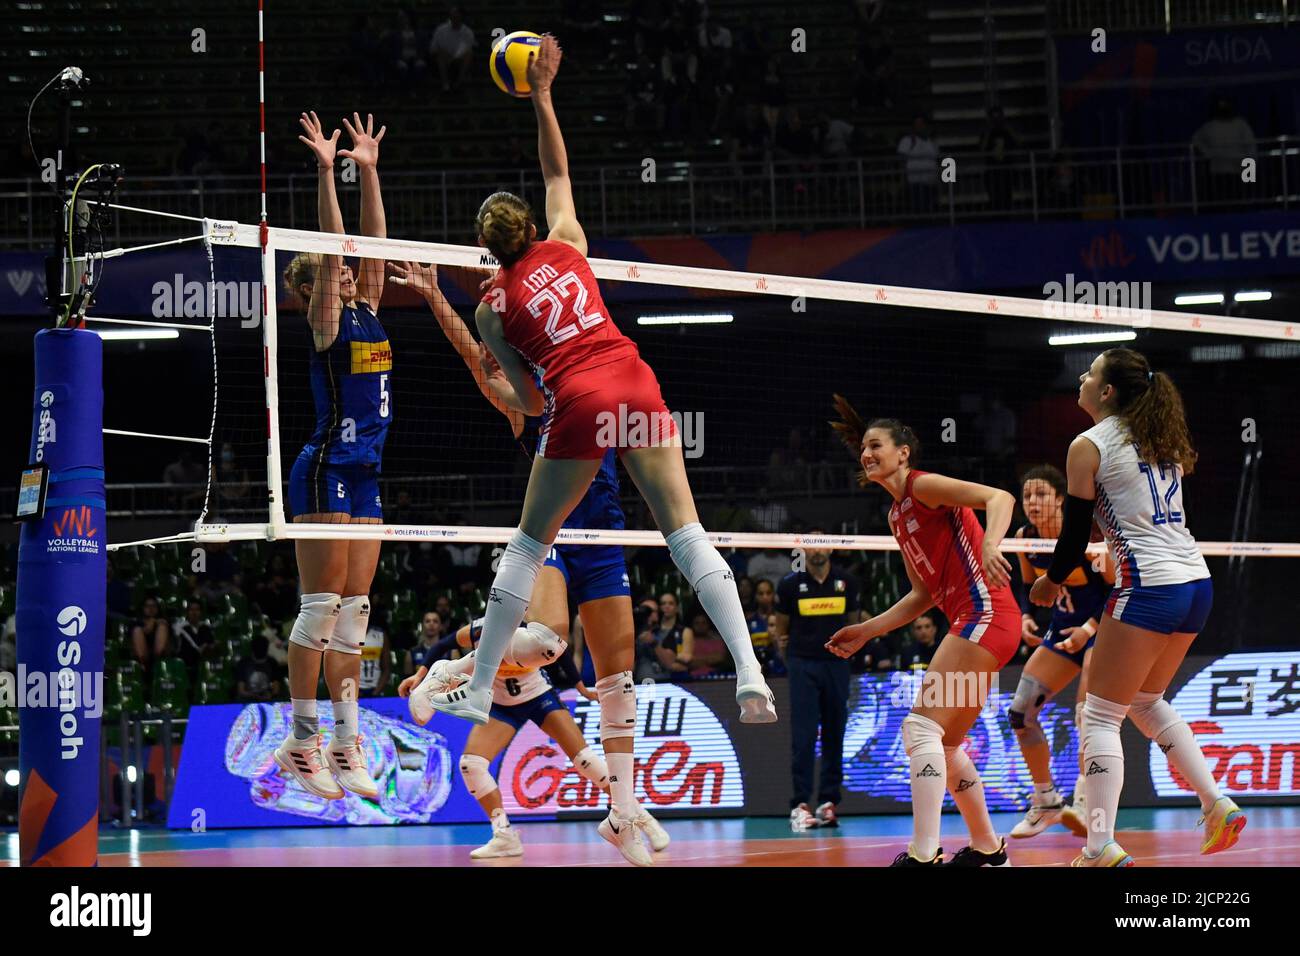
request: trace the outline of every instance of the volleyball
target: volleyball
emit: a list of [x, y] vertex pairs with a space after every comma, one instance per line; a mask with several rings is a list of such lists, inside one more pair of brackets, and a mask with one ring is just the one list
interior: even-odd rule
[[489, 62], [489, 70], [495, 84], [504, 92], [517, 97], [527, 97], [532, 93], [526, 75], [529, 62], [540, 46], [541, 38], [538, 34], [527, 31], [516, 31], [500, 38], [493, 46]]

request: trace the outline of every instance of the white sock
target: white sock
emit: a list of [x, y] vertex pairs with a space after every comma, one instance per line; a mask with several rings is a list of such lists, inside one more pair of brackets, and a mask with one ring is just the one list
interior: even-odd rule
[[500, 807], [492, 811], [490, 818], [491, 823], [494, 831], [501, 830], [506, 830], [511, 828], [511, 824], [504, 808]]
[[335, 719], [334, 739], [340, 741], [349, 741], [355, 738], [358, 732], [358, 703], [354, 700], [349, 701], [333, 701], [332, 705]]
[[476, 664], [469, 685], [470, 690], [481, 693], [490, 691], [504, 654], [527, 609], [538, 574], [546, 558], [548, 546], [535, 540], [517, 528], [502, 555], [489, 595], [487, 608], [476, 654]]
[[1198, 795], [1203, 813], [1208, 813], [1221, 794], [1202, 752], [1185, 720], [1163, 697], [1163, 693], [1139, 692], [1135, 697], [1129, 714], [1143, 734], [1157, 743], [1171, 766]]
[[913, 812], [913, 831], [912, 850], [919, 859], [930, 860], [938, 850], [941, 813], [947, 778], [947, 761], [942, 742], [943, 728], [933, 720], [913, 713], [903, 721], [903, 739], [908, 756]]
[[1032, 798], [1032, 805], [1036, 807], [1048, 807], [1061, 803], [1061, 798], [1052, 782], [1042, 783], [1034, 782], [1035, 791]]
[[622, 819], [631, 819], [635, 817], [639, 808], [634, 793], [634, 753], [606, 753], [606, 761], [608, 768], [611, 804], [614, 814]]
[[666, 537], [671, 557], [693, 588], [703, 608], [727, 646], [737, 670], [738, 678], [750, 674], [756, 676], [761, 675], [761, 667], [754, 651], [745, 616], [739, 599], [733, 571], [709, 540], [698, 521], [681, 526]]
[[1089, 693], [1085, 705], [1086, 720], [1084, 789], [1087, 806], [1087, 852], [1094, 857], [1106, 844], [1114, 839], [1115, 822], [1123, 783], [1124, 763], [1120, 730], [1128, 708]]
[[948, 788], [971, 836], [971, 847], [982, 852], [991, 853], [1000, 848], [1000, 842], [988, 813], [982, 780], [970, 757], [961, 746], [944, 748]]
[[293, 735], [296, 740], [305, 740], [316, 734], [319, 728], [318, 710], [317, 699], [291, 699], [293, 723]]

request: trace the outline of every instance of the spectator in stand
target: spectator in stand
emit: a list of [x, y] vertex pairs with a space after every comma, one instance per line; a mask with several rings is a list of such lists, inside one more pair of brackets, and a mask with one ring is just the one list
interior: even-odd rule
[[[791, 824], [794, 829], [837, 825], [836, 807], [841, 799], [843, 737], [847, 726], [850, 673], [851, 663], [832, 654], [824, 645], [838, 629], [861, 620], [859, 581], [832, 562], [829, 548], [807, 547], [806, 569], [783, 576], [777, 587], [775, 623], [789, 672], [793, 794], [791, 800]], [[817, 797], [821, 802], [815, 812], [808, 807], [813, 798], [814, 771], [819, 733], [821, 744], [821, 771]], [[813, 528], [810, 533], [824, 534], [823, 529]]]
[[635, 67], [629, 70], [625, 87], [626, 129], [643, 134], [662, 131], [665, 123], [665, 112], [662, 87], [659, 70], [646, 54], [642, 53]]
[[817, 151], [814, 131], [804, 124], [797, 107], [791, 106], [782, 111], [782, 121], [778, 128], [774, 149], [775, 157], [793, 160], [806, 160], [812, 157]]
[[731, 113], [735, 92], [735, 81], [732, 54], [733, 38], [730, 30], [719, 21], [710, 18], [705, 7], [702, 13], [698, 28], [699, 70], [699, 81], [713, 105], [713, 117], [709, 127], [710, 134], [717, 134], [723, 127], [726, 117]]
[[771, 580], [763, 578], [757, 581], [754, 590], [754, 604], [747, 612], [747, 621], [753, 646], [767, 676], [783, 676], [786, 670], [775, 636], [775, 589]]
[[656, 636], [656, 655], [661, 666], [670, 676], [671, 680], [689, 680], [694, 658], [694, 631], [683, 623], [677, 596], [666, 591], [659, 599], [660, 624]]
[[718, 635], [707, 615], [700, 611], [693, 616], [691, 629], [693, 637], [691, 676], [695, 679], [710, 676], [735, 673], [735, 666], [722, 638]]
[[1016, 416], [1005, 404], [999, 395], [985, 393], [982, 397], [981, 409], [975, 417], [973, 423], [983, 442], [983, 463], [987, 471], [983, 481], [996, 487], [1014, 487], [1016, 483], [1015, 466], [1017, 426]]
[[[659, 662], [657, 636], [659, 625], [658, 603], [651, 597], [641, 601], [633, 610], [635, 643], [634, 679], [639, 683], [646, 682], [662, 682], [670, 679], [670, 671]], [[579, 651], [575, 645], [575, 654]]]
[[296, 619], [299, 607], [298, 588], [296, 579], [289, 570], [283, 554], [273, 554], [268, 564], [266, 579], [258, 584], [252, 597], [259, 610], [276, 626]]
[[785, 531], [790, 520], [789, 510], [782, 503], [770, 500], [769, 493], [767, 487], [761, 487], [758, 494], [758, 504], [751, 511], [755, 527], [760, 531], [772, 533], [780, 533]]
[[155, 661], [171, 654], [171, 631], [167, 620], [161, 616], [160, 605], [156, 597], [151, 595], [145, 598], [142, 605], [140, 617], [131, 628], [131, 647], [134, 658], [143, 666], [146, 675], [150, 674]]
[[1193, 135], [1192, 142], [1198, 153], [1208, 163], [1208, 179], [1203, 180], [1206, 187], [1203, 192], [1209, 202], [1218, 203], [1229, 202], [1241, 196], [1243, 190], [1242, 160], [1256, 156], [1257, 143], [1254, 132], [1249, 123], [1237, 113], [1231, 101], [1225, 96], [1219, 95], [1214, 99], [1211, 117]]
[[359, 80], [368, 88], [374, 89], [382, 83], [383, 39], [374, 13], [359, 13], [353, 18], [349, 34], [349, 59], [356, 67]]
[[201, 507], [205, 492], [204, 487], [206, 470], [204, 465], [195, 460], [193, 453], [189, 448], [182, 448], [177, 459], [166, 466], [163, 472], [162, 481], [168, 485], [187, 486], [184, 491], [175, 491], [171, 496], [174, 506], [184, 511]]
[[791, 559], [787, 553], [778, 549], [773, 548], [764, 550], [752, 556], [747, 564], [747, 573], [750, 578], [757, 580], [765, 578], [769, 580], [779, 580], [791, 571]]
[[1055, 153], [1050, 156], [1048, 161], [1051, 171], [1047, 178], [1044, 200], [1045, 211], [1052, 212], [1076, 213], [1080, 205], [1080, 188], [1074, 169], [1066, 155]]
[[439, 594], [434, 603], [434, 610], [441, 620], [442, 626], [441, 638], [455, 633], [462, 625], [470, 622], [457, 612], [446, 594]]
[[407, 652], [405, 663], [405, 676], [410, 676], [420, 667], [429, 667], [434, 661], [459, 655], [458, 646], [455, 639], [456, 630], [445, 633], [442, 617], [435, 611], [427, 611], [422, 618], [420, 636], [416, 646]]
[[434, 31], [429, 48], [431, 57], [436, 60], [443, 92], [459, 89], [472, 60], [475, 38], [472, 29], [465, 23], [460, 6], [451, 6], [447, 20], [442, 22]]
[[854, 131], [853, 125], [841, 119], [832, 117], [824, 111], [819, 116], [817, 131], [822, 156], [829, 160], [843, 161], [850, 156]]
[[788, 100], [785, 81], [781, 74], [777, 61], [773, 58], [768, 60], [761, 81], [759, 92], [759, 99], [766, 128], [766, 142], [770, 144], [776, 142], [779, 120]]
[[1005, 212], [1011, 209], [1014, 177], [1011, 154], [1018, 146], [1017, 140], [1007, 126], [1001, 106], [994, 106], [989, 112], [987, 125], [982, 137], [980, 148], [984, 155], [985, 171], [985, 182], [992, 209], [998, 212]]
[[230, 553], [228, 543], [215, 542], [205, 545], [203, 569], [191, 577], [191, 589], [197, 591], [207, 604], [211, 605], [227, 594], [240, 591], [240, 577], [238, 565]]
[[741, 575], [736, 578], [737, 591], [741, 603], [742, 611], [747, 614], [753, 611], [755, 604], [754, 583], [752, 579], [746, 575]]
[[248, 470], [236, 463], [234, 448], [232, 444], [228, 442], [222, 445], [220, 454], [214, 462], [214, 473], [213, 486], [215, 493], [214, 511], [219, 511], [228, 519], [241, 508], [249, 505], [251, 486]]
[[645, 55], [654, 60], [659, 57], [662, 47], [662, 34], [667, 25], [669, 11], [667, 0], [634, 0], [628, 16], [632, 31], [632, 46], [638, 56]]
[[359, 689], [361, 697], [375, 697], [387, 695], [390, 683], [392, 669], [391, 660], [391, 650], [387, 630], [381, 617], [372, 614], [369, 619], [369, 625], [363, 641], [361, 667], [359, 679]]
[[895, 104], [895, 64], [893, 47], [889, 44], [887, 33], [880, 28], [859, 23], [856, 47], [853, 104], [855, 110], [874, 112], [881, 108], [893, 110]]
[[176, 640], [177, 654], [185, 663], [190, 674], [191, 684], [197, 684], [199, 665], [203, 659], [214, 657], [217, 649], [213, 632], [206, 619], [202, 602], [196, 598], [192, 598], [187, 602], [185, 616], [174, 622], [173, 631]]
[[17, 662], [16, 647], [16, 625], [12, 614], [0, 627], [0, 673], [16, 673]]
[[259, 634], [253, 638], [250, 645], [250, 654], [238, 662], [235, 669], [236, 690], [235, 695], [236, 702], [266, 702], [274, 700], [280, 696], [281, 684], [281, 668], [268, 657], [268, 640]]
[[899, 665], [901, 669], [923, 669], [928, 666], [938, 648], [942, 632], [940, 626], [941, 617], [937, 611], [931, 609], [924, 612], [910, 625], [909, 636], [899, 653]]
[[684, 133], [694, 131], [696, 116], [696, 83], [698, 72], [698, 57], [694, 36], [680, 12], [674, 12], [662, 36], [663, 50], [660, 61], [664, 97], [667, 109], [667, 127], [670, 131]]
[[930, 130], [925, 117], [919, 113], [914, 118], [911, 130], [900, 138], [896, 151], [903, 161], [909, 211], [918, 214], [929, 214], [934, 210], [938, 180], [938, 149], [930, 137]]
[[713, 510], [708, 526], [712, 531], [737, 533], [754, 531], [755, 527], [754, 518], [749, 508], [739, 503], [737, 489], [733, 486], [728, 486], [724, 494], [724, 503]]
[[730, 157], [738, 179], [745, 175], [745, 168], [740, 164], [762, 161], [766, 156], [770, 144], [767, 138], [767, 130], [760, 107], [756, 103], [748, 102], [734, 118], [734, 124], [731, 134]]
[[385, 38], [390, 66], [390, 77], [392, 84], [412, 91], [422, 87], [427, 73], [427, 63], [420, 53], [419, 36], [414, 26], [410, 13], [404, 8], [396, 12], [393, 23]]
[[[473, 583], [477, 575], [477, 567], [483, 551], [482, 545], [473, 543], [459, 544], [448, 544], [443, 546], [444, 559], [447, 563], [448, 578], [457, 586], [466, 583]], [[456, 515], [454, 523], [461, 523], [461, 515]]]
[[895, 654], [888, 635], [881, 635], [866, 643], [862, 651], [862, 660], [864, 669], [868, 672], [882, 672], [894, 669], [895, 665]]

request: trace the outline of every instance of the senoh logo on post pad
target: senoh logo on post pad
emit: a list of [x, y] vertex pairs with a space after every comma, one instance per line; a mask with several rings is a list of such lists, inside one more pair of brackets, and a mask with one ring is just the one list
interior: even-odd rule
[[50, 390], [42, 391], [39, 401], [41, 409], [37, 422], [38, 433], [35, 457], [36, 462], [43, 461], [46, 442], [52, 443], [57, 440], [56, 431], [56, 422], [50, 409], [54, 403], [54, 395]]
[[[1177, 692], [1171, 703], [1187, 721], [1215, 779], [1227, 795], [1300, 795], [1300, 651], [1229, 654], [1205, 667]], [[1152, 786], [1161, 797], [1185, 797], [1193, 793], [1154, 741], [1149, 745]]]
[[[637, 735], [635, 745], [635, 794], [648, 809], [734, 809], [744, 806], [744, 787], [734, 746], [714, 712], [698, 698], [678, 685], [660, 684], [651, 688], [637, 687]], [[557, 815], [602, 809], [608, 804], [603, 794], [578, 773], [562, 750], [531, 722], [517, 734], [502, 759], [499, 780], [505, 808], [510, 815]], [[599, 703], [588, 701], [572, 690], [561, 694], [590, 746], [601, 753]]]

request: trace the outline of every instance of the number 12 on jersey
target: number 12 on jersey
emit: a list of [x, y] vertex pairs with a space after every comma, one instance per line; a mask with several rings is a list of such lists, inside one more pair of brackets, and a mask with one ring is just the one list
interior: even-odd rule
[[1169, 524], [1182, 524], [1183, 517], [1177, 466], [1162, 464], [1158, 466], [1158, 479], [1155, 468], [1143, 461], [1138, 466], [1147, 478], [1153, 506], [1152, 522], [1154, 525]]

